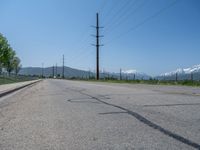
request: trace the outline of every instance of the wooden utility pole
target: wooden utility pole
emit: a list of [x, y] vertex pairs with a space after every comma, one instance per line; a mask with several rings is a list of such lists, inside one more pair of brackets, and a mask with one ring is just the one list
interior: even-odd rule
[[62, 77], [64, 80], [64, 54], [63, 56], [63, 62], [62, 73]]
[[122, 71], [120, 67], [120, 80], [122, 80]]
[[193, 81], [193, 73], [191, 71], [191, 81]]
[[53, 64], [52, 71], [52, 78], [54, 78], [54, 66]]
[[56, 66], [55, 75], [57, 79], [57, 64], [56, 62]]
[[99, 80], [100, 75], [99, 74], [99, 47], [104, 45], [100, 45], [99, 40], [100, 37], [103, 37], [99, 35], [99, 29], [104, 27], [100, 27], [99, 24], [99, 15], [100, 14], [96, 13], [96, 26], [92, 26], [96, 28], [96, 35], [94, 35], [96, 38], [96, 44], [91, 44], [94, 45], [96, 48], [96, 80]]
[[96, 79], [99, 80], [99, 16], [97, 12], [96, 17]]
[[44, 63], [42, 63], [42, 79], [44, 76]]

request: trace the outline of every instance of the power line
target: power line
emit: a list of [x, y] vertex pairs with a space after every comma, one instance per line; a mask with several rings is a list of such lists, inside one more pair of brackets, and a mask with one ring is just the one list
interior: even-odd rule
[[[128, 10], [126, 14], [128, 15], [122, 14], [120, 17], [119, 15], [120, 20], [119, 18], [118, 23], [117, 21], [113, 23], [113, 26], [111, 26], [111, 31], [110, 28], [108, 28], [105, 30], [107, 34], [108, 33], [109, 33], [118, 27], [123, 23], [128, 20], [129, 17], [132, 16], [144, 6], [148, 1], [143, 1], [143, 3], [142, 3], [137, 7], [135, 9], [131, 9], [134, 10], [129, 12], [131, 13], [128, 13]], [[136, 3], [135, 3], [131, 6], [135, 6]]]
[[77, 60], [80, 61], [80, 59], [84, 57], [84, 58], [90, 54], [94, 52], [93, 49], [84, 49], [88, 51], [86, 51], [81, 55], [78, 56], [80, 57], [76, 57], [73, 61], [73, 62], [77, 62]]
[[[84, 48], [88, 45], [85, 45], [85, 41], [91, 36], [88, 36], [90, 32], [90, 30], [84, 30], [84, 31], [80, 37], [82, 37], [80, 41], [79, 39], [80, 43], [79, 41], [79, 46], [77, 47], [81, 47], [77, 49], [79, 50], [77, 52], [75, 49], [72, 51], [76, 51], [76, 54], [82, 53]], [[77, 57], [77, 55], [76, 55], [72, 57], [67, 59], [67, 62], [71, 62], [73, 59]], [[92, 16], [90, 24], [94, 23], [93, 22], [93, 18]], [[89, 29], [89, 26], [88, 27]]]
[[122, 5], [122, 7], [113, 15], [115, 16], [111, 16], [113, 17], [109, 20], [108, 24], [104, 24], [106, 25], [106, 28], [108, 28], [114, 24], [112, 23], [114, 23], [121, 19], [121, 17], [125, 16], [126, 13], [130, 11], [128, 10], [132, 10], [131, 9], [135, 4], [138, 0], [130, 1], [132, 0], [128, 1]]
[[[82, 43], [79, 45], [83, 45], [84, 43], [89, 37], [90, 36], [85, 37], [87, 36], [85, 35], [89, 35], [90, 30], [86, 30], [88, 31], [83, 33], [85, 34], [81, 35], [85, 38], [82, 38], [81, 42], [78, 43]], [[85, 50], [88, 45], [84, 45], [85, 46], [80, 46], [80, 48], [78, 52], [76, 52], [80, 54], [85, 53]], [[109, 0], [104, 0], [102, 4], [98, 10], [100, 11], [104, 11], [103, 10], [105, 7], [108, 1]], [[72, 56], [69, 60], [68, 58], [68, 62], [70, 62], [74, 60], [76, 57], [77, 59], [77, 55], [73, 57]], [[89, 24], [92, 24], [93, 20], [94, 19], [91, 19], [91, 23]]]
[[[109, 9], [107, 10], [109, 11], [106, 11], [102, 12], [103, 16], [104, 16], [104, 20], [102, 20], [103, 24], [105, 22], [113, 10], [114, 9], [114, 5], [111, 5], [113, 6]], [[111, 2], [110, 4], [112, 4], [112, 1], [113, 0], [108, 1]], [[118, 0], [117, 3], [118, 4], [119, 4]]]
[[104, 0], [101, 6], [98, 10], [98, 12], [102, 12], [104, 9], [108, 1], [109, 0]]
[[[120, 9], [114, 14], [115, 15], [111, 17], [111, 20], [110, 18], [108, 23], [108, 21], [103, 24], [106, 25], [108, 27], [110, 24], [118, 15], [119, 14], [125, 10], [127, 10], [126, 7], [130, 5], [127, 5], [132, 2], [131, 0], [127, 0], [126, 2], [125, 0], [123, 4], [122, 2], [122, 7], [120, 7]], [[118, 8], [116, 7], [118, 3], [119, 4], [121, 3], [118, 2], [115, 6], [114, 4], [110, 11], [110, 15], [111, 13], [114, 9], [115, 8]], [[108, 13], [107, 15], [104, 16], [108, 18]], [[105, 18], [104, 20], [106, 20]]]
[[134, 26], [128, 30], [126, 32], [122, 33], [116, 37], [105, 43], [108, 44], [115, 40], [120, 38], [124, 35], [131, 32], [132, 31], [138, 28], [150, 20], [156, 17], [162, 13], [176, 4], [179, 0], [176, 0], [174, 1], [165, 7], [161, 9], [152, 15], [148, 17], [141, 22]]
[[[90, 36], [85, 36], [88, 35], [89, 35], [90, 30], [86, 30], [88, 31], [83, 33], [85, 34], [81, 35], [85, 38], [82, 38], [81, 42], [78, 42], [82, 44], [79, 45], [80, 47], [79, 51], [78, 49], [77, 55], [74, 56], [68, 59], [67, 62], [71, 62], [78, 58], [78, 56], [83, 55], [81, 54], [85, 54], [86, 49], [87, 51], [87, 46], [88, 46], [90, 45], [86, 45], [82, 46], [89, 37]], [[104, 11], [103, 10], [105, 7], [108, 1], [109, 0], [104, 0], [101, 6], [98, 10], [100, 11]], [[93, 21], [91, 18], [91, 25]]]
[[[79, 46], [80, 48], [78, 48], [78, 51], [76, 51], [76, 54], [79, 54], [83, 52], [83, 49], [85, 49], [87, 45], [82, 46], [83, 44], [85, 44], [85, 41], [90, 37], [88, 35], [87, 38], [84, 38], [82, 41], [82, 42], [80, 42], [81, 44]], [[67, 62], [71, 62], [72, 60], [78, 56], [76, 55], [68, 59]], [[85, 33], [89, 33], [89, 31]], [[73, 51], [75, 51], [75, 49]], [[86, 37], [86, 36], [85, 36]], [[82, 48], [81, 47], [82, 47]]]

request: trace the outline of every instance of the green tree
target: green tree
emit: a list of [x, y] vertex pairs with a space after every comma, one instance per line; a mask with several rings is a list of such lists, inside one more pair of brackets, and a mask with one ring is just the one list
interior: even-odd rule
[[10, 73], [14, 70], [14, 64], [13, 66], [14, 60], [14, 58], [16, 54], [15, 51], [12, 50], [12, 48], [8, 48], [10, 49], [5, 53], [4, 58], [5, 58], [4, 62], [4, 66], [5, 66], [7, 71], [10, 77]]
[[12, 48], [8, 43], [7, 39], [0, 33], [0, 74], [2, 70], [2, 68], [5, 68], [9, 74], [10, 76], [10, 73], [14, 70], [17, 75], [21, 67], [20, 63], [20, 59], [17, 57], [15, 52]]
[[5, 56], [5, 54], [9, 49], [8, 50], [9, 46], [8, 43], [5, 37], [0, 33], [0, 74], [1, 72], [3, 67], [4, 67], [5, 58], [4, 54]]

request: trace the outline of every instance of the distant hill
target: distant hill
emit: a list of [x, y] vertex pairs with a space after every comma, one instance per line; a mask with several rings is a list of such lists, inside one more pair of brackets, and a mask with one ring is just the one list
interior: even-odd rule
[[[72, 77], [88, 77], [90, 74], [90, 76], [94, 76], [94, 73], [87, 71], [80, 70], [71, 68], [69, 67], [65, 67], [64, 69], [64, 73], [65, 77], [71, 78]], [[34, 75], [41, 76], [42, 74], [42, 68], [38, 67], [24, 67], [26, 68], [21, 68], [20, 72], [19, 73], [19, 74], [24, 75]], [[53, 67], [48, 67], [43, 69], [43, 74], [45, 77], [49, 77], [53, 75]], [[62, 76], [62, 69], [64, 68], [60, 67], [57, 67], [57, 76]], [[56, 69], [54, 66], [54, 76], [56, 73]]]
[[[94, 78], [96, 73], [87, 71], [72, 68], [68, 67], [65, 67], [65, 73], [64, 71], [65, 77], [70, 78], [88, 78], [89, 76]], [[146, 73], [141, 73], [134, 70], [129, 70], [125, 71], [122, 71], [122, 79], [134, 79], [135, 76], [135, 79], [148, 79], [151, 77], [145, 74]], [[42, 74], [42, 68], [40, 67], [25, 67], [20, 70], [19, 74], [24, 75], [34, 75], [41, 76]], [[100, 75], [101, 78], [112, 78], [119, 79], [120, 77], [120, 73], [119, 73], [101, 72]], [[48, 67], [43, 69], [43, 75], [46, 77], [52, 77], [53, 73], [53, 67]], [[62, 76], [62, 67], [57, 67], [57, 77]], [[56, 70], [54, 66], [54, 75], [56, 74]]]
[[[186, 69], [181, 68], [177, 69], [177, 70], [161, 74], [161, 75], [154, 77], [152, 77], [146, 74], [132, 69], [133, 70], [122, 70], [121, 75], [122, 75], [122, 79], [126, 80], [141, 79], [147, 80], [151, 78], [154, 78], [160, 80], [176, 80], [176, 73], [177, 75], [177, 79], [180, 80], [192, 80], [190, 79], [196, 80], [200, 80], [200, 65], [196, 65], [189, 68], [184, 68]], [[72, 68], [68, 67], [65, 67], [65, 71], [64, 73], [66, 78], [90, 78], [95, 78], [96, 74], [93, 72], [86, 71]], [[34, 75], [41, 76], [42, 74], [42, 68], [38, 67], [25, 67], [20, 70], [19, 74], [24, 75]], [[120, 79], [120, 73], [102, 72], [100, 74], [100, 78], [107, 78], [112, 79], [110, 78], [116, 79]], [[43, 69], [44, 75], [46, 77], [52, 77], [53, 73], [53, 67], [48, 67]], [[62, 75], [62, 67], [57, 67], [57, 77], [61, 77]], [[54, 75], [56, 74], [56, 70], [54, 67]]]

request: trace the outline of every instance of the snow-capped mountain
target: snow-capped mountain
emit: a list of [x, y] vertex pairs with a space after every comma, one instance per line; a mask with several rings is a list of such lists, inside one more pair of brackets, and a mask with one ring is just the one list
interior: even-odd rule
[[141, 79], [147, 80], [151, 78], [152, 77], [146, 74], [141, 72], [134, 69], [129, 69], [127, 70], [121, 70], [121, 75], [120, 72], [108, 72], [104, 70], [100, 73], [101, 78], [111, 78], [120, 79], [120, 77], [125, 80]]
[[174, 71], [168, 72], [160, 75], [163, 76], [168, 76], [176, 74], [176, 73], [181, 74], [188, 74], [200, 72], [200, 63], [199, 65], [195, 65], [189, 68], [184, 68], [186, 69], [180, 68]]
[[131, 74], [142, 75], [146, 75], [146, 76], [148, 75], [144, 73], [136, 70], [134, 69], [130, 69], [128, 70], [122, 70], [122, 74], [128, 74], [126, 75]]
[[191, 67], [187, 68], [180, 68], [174, 71], [169, 72], [159, 75], [161, 76], [156, 77], [161, 80], [200, 80], [200, 63], [199, 65], [195, 65]]
[[136, 79], [148, 79], [152, 77], [142, 72], [138, 71], [134, 69], [130, 69], [128, 70], [122, 70], [122, 72], [121, 72], [123, 77], [131, 79], [135, 78]]
[[131, 69], [129, 70], [122, 70], [122, 73], [127, 74], [131, 74], [138, 73], [138, 71], [136, 70]]

